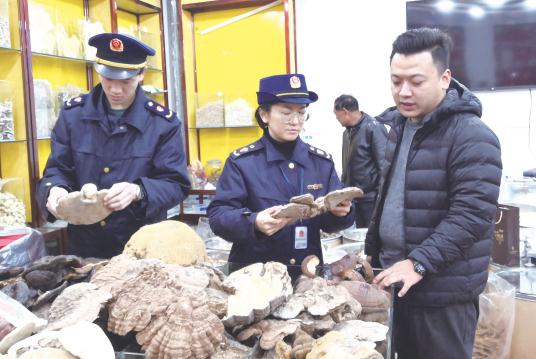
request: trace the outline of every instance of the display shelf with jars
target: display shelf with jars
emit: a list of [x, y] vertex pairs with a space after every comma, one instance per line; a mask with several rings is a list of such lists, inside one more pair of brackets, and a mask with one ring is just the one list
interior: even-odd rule
[[162, 22], [161, 5], [159, 1], [121, 0], [116, 0], [117, 8], [117, 24], [118, 32], [131, 35], [135, 37], [154, 49], [156, 51], [155, 55], [147, 57], [147, 68], [144, 75], [144, 90], [149, 97], [162, 104], [167, 105], [165, 72], [164, 59], [165, 54], [162, 44]]
[[19, 5], [17, 0], [0, 0], [0, 179], [10, 178], [9, 185], [10, 190], [15, 189], [14, 194], [22, 203], [24, 208], [24, 215], [26, 219], [31, 218], [30, 183], [30, 178], [28, 164], [28, 138], [26, 127], [25, 90], [24, 86], [23, 71], [24, 66], [21, 50], [21, 39], [19, 27]]
[[96, 49], [86, 44], [90, 37], [103, 32], [117, 32], [126, 28], [134, 30], [134, 35], [156, 49], [156, 56], [150, 59], [144, 81], [153, 99], [166, 105], [167, 97], [165, 78], [161, 0], [0, 0], [0, 178], [19, 178], [27, 222], [36, 226], [41, 225], [34, 196], [36, 183], [42, 175], [50, 150], [50, 134], [64, 102], [78, 94], [88, 92], [99, 82], [99, 77], [93, 69], [93, 65]]
[[36, 142], [34, 146], [37, 160], [36, 171], [36, 180], [42, 176], [50, 151], [50, 135], [64, 102], [70, 98], [89, 91], [93, 86], [94, 82], [91, 68], [95, 53], [94, 49], [87, 44], [88, 39], [96, 34], [111, 30], [111, 8], [108, 0], [61, 0], [52, 2], [44, 0], [28, 0], [28, 17], [29, 25], [31, 64], [31, 79], [33, 94], [33, 121], [35, 128], [34, 138]]
[[[293, 37], [293, 0], [273, 1], [256, 1], [248, 0], [218, 1], [182, 0], [181, 5], [181, 20], [185, 99], [185, 129], [189, 163], [193, 164], [198, 159], [207, 170], [214, 161], [223, 164], [232, 151], [253, 142], [262, 135], [262, 131], [257, 125], [254, 115], [257, 105], [256, 93], [260, 78], [278, 73], [295, 72], [295, 61]], [[197, 206], [201, 206], [199, 192], [196, 188], [190, 201], [197, 201]], [[192, 216], [185, 211], [184, 215]]]

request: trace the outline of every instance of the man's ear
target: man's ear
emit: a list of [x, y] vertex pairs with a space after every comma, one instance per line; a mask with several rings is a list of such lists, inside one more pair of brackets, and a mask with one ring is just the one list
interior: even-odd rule
[[450, 69], [445, 69], [445, 70], [441, 76], [440, 81], [442, 89], [446, 91], [449, 87], [451, 80], [451, 73]]

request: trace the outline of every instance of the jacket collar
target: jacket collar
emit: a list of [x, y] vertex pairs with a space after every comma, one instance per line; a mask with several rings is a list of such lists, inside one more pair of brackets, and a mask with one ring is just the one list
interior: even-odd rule
[[[148, 124], [146, 118], [142, 115], [145, 111], [145, 104], [148, 100], [140, 86], [137, 86], [136, 93], [133, 103], [126, 110], [123, 117], [125, 123], [134, 127], [141, 132], [143, 132]], [[83, 109], [82, 118], [94, 121], [104, 121], [106, 110], [103, 99], [105, 95], [101, 84], [98, 84], [91, 92], [90, 101], [87, 101]]]
[[[298, 136], [296, 143], [292, 156], [289, 160], [297, 163], [306, 168], [309, 163], [308, 148], [306, 144]], [[261, 137], [260, 140], [266, 149], [267, 162], [283, 161], [287, 161], [287, 159], [281, 152], [276, 149], [272, 143], [266, 136], [269, 136], [266, 134]]]

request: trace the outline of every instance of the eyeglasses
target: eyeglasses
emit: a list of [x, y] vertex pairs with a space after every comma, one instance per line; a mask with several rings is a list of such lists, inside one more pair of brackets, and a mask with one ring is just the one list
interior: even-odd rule
[[307, 112], [295, 112], [285, 113], [287, 112], [274, 111], [278, 114], [282, 122], [286, 124], [290, 124], [291, 123], [293, 118], [294, 118], [295, 116], [299, 123], [303, 123], [309, 119], [311, 115]]

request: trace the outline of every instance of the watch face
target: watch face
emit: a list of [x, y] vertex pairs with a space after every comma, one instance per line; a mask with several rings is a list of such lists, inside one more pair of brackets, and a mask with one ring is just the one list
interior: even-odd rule
[[422, 264], [418, 262], [414, 262], [414, 268], [415, 272], [423, 276], [426, 272], [426, 270]]

